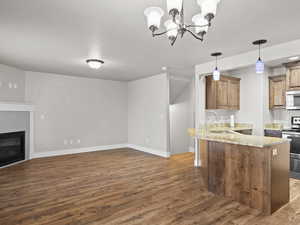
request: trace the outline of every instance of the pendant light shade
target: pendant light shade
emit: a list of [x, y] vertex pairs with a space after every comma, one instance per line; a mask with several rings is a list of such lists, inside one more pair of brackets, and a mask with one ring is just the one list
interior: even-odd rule
[[215, 52], [217, 53], [213, 53], [210, 55], [216, 58], [216, 64], [215, 68], [213, 72], [213, 80], [218, 81], [220, 80], [220, 72], [218, 68], [218, 56], [220, 56], [223, 54], [220, 52]]
[[264, 63], [261, 58], [261, 45], [267, 43], [267, 40], [263, 39], [255, 41], [251, 44], [256, 45], [258, 45], [259, 49], [259, 56], [257, 61], [256, 62], [256, 73], [259, 74], [263, 74], [264, 72]]
[[150, 30], [154, 31], [160, 28], [161, 19], [164, 14], [163, 10], [161, 8], [157, 7], [150, 7], [146, 9], [145, 8], [144, 15], [146, 16], [147, 20], [147, 25]]
[[182, 4], [183, 0], [167, 0], [167, 9], [169, 14], [171, 15], [175, 15], [180, 13], [182, 9]]
[[167, 20], [164, 25], [165, 25], [167, 31], [166, 35], [167, 33], [168, 38], [172, 40], [172, 39], [176, 38], [176, 37], [178, 33], [178, 25], [175, 23], [170, 19], [171, 20]]
[[259, 74], [263, 74], [264, 72], [264, 62], [259, 58], [256, 63], [256, 73]]
[[218, 81], [220, 80], [220, 72], [217, 67], [216, 67], [214, 71], [213, 72], [213, 80]]
[[195, 31], [197, 34], [201, 34], [203, 32], [207, 33], [208, 30], [207, 21], [204, 16], [203, 14], [197, 14], [192, 17], [192, 21], [196, 27], [195, 26]]
[[218, 3], [221, 1], [219, 0], [197, 0], [198, 5], [201, 7], [201, 11], [204, 16], [206, 16], [211, 15], [209, 16], [214, 17], [216, 14]]

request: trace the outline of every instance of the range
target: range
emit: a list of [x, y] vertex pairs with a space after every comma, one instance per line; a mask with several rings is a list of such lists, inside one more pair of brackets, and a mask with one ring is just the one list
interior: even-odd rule
[[291, 117], [291, 129], [289, 129], [283, 130], [282, 135], [283, 138], [286, 138], [291, 140], [290, 147], [290, 163], [291, 177], [293, 178], [300, 179], [300, 116], [293, 116], [295, 117]]

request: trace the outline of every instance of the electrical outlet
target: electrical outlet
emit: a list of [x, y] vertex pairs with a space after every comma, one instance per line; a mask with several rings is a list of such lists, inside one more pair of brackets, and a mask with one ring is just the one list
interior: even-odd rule
[[16, 83], [14, 83], [14, 87], [13, 85], [14, 89], [16, 89], [18, 88], [18, 84]]
[[278, 153], [277, 149], [273, 149], [272, 151], [272, 155], [275, 156], [279, 155], [278, 154]]
[[77, 143], [80, 144], [81, 142], [80, 138], [79, 140], [78, 138]]
[[10, 89], [13, 88], [13, 85], [10, 81], [8, 85], [8, 86]]
[[73, 140], [72, 139], [68, 142], [72, 145], [73, 144]]

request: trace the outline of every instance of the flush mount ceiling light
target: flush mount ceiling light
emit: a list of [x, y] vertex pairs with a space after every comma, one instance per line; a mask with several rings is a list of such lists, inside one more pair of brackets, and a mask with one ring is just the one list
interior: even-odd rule
[[216, 53], [212, 53], [211, 56], [215, 57], [216, 61], [215, 70], [214, 68], [213, 75], [213, 80], [218, 81], [220, 80], [220, 72], [218, 68], [218, 57], [222, 55], [222, 53], [220, 52], [214, 52]]
[[[145, 9], [144, 14], [147, 19], [147, 25], [151, 32], [153, 37], [162, 35], [166, 34], [172, 46], [173, 46], [179, 34], [181, 37], [187, 32], [197, 39], [203, 41], [203, 37], [207, 32], [212, 20], [216, 16], [217, 7], [220, 1], [221, 0], [197, 0], [197, 4], [201, 7], [201, 13], [196, 15], [192, 17], [193, 24], [186, 24], [184, 21], [184, 15], [183, 0], [167, 0], [167, 8], [170, 19], [164, 23], [165, 31], [159, 32], [158, 31], [160, 27], [161, 19], [164, 15], [164, 11], [159, 7], [150, 7]], [[191, 30], [194, 29], [194, 31]]]
[[255, 41], [251, 44], [256, 45], [260, 46], [259, 47], [259, 55], [258, 59], [256, 63], [256, 73], [259, 74], [265, 73], [264, 72], [264, 63], [261, 58], [261, 45], [267, 43], [267, 40], [263, 39]]
[[295, 56], [288, 58], [290, 61], [295, 61], [299, 59], [299, 56]]
[[86, 62], [89, 66], [90, 68], [95, 69], [99, 69], [104, 63], [104, 61], [97, 59], [90, 59], [86, 60]]

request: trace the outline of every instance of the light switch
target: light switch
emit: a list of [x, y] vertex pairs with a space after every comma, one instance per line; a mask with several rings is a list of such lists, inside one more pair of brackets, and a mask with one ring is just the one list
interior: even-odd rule
[[273, 149], [272, 151], [272, 155], [275, 156], [279, 155], [278, 154], [278, 153], [277, 149]]
[[16, 83], [15, 82], [13, 87], [16, 89], [18, 88], [18, 84]]
[[8, 87], [11, 89], [13, 86], [14, 85], [10, 82], [9, 81]]

